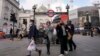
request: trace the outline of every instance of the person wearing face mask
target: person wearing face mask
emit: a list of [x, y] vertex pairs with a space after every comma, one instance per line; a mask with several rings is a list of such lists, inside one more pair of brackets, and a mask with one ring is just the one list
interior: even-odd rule
[[68, 53], [67, 40], [67, 34], [64, 23], [61, 21], [60, 21], [56, 27], [57, 35], [58, 39], [59, 37], [60, 43], [60, 55], [58, 56], [64, 56], [64, 52], [65, 54], [69, 54]]

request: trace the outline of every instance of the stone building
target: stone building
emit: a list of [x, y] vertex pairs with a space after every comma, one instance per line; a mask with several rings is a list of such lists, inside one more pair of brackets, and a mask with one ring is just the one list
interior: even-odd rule
[[8, 25], [12, 24], [12, 22], [10, 20], [11, 13], [15, 13], [16, 18], [18, 21], [18, 17], [19, 7], [19, 1], [17, 0], [0, 0], [0, 27], [1, 27], [6, 23]]
[[[40, 25], [45, 25], [47, 21], [52, 21], [53, 17], [48, 16], [48, 10], [53, 10], [51, 9], [50, 8], [43, 5], [42, 5], [38, 7], [37, 7], [35, 15], [35, 19], [37, 28], [40, 28], [42, 26]], [[21, 7], [19, 14], [19, 28], [22, 28], [27, 29], [28, 32], [30, 25], [30, 20], [34, 20], [33, 16], [34, 18], [33, 14], [34, 15], [32, 10], [25, 10], [22, 8]], [[60, 11], [56, 12], [54, 10], [54, 15], [59, 15], [64, 13], [65, 14], [67, 13], [65, 12], [61, 12], [59, 8], [58, 10]], [[28, 22], [26, 23], [28, 24], [24, 24], [24, 21]], [[56, 7], [55, 6], [55, 8], [56, 8]]]
[[84, 23], [86, 22], [87, 16], [87, 12], [89, 17], [89, 22], [91, 22], [92, 26], [100, 26], [100, 23], [99, 12], [97, 8], [98, 7], [92, 6], [86, 6], [88, 7], [83, 7], [73, 10], [69, 12], [69, 17], [71, 21], [72, 19], [73, 23], [73, 25], [74, 23], [76, 27], [84, 27]]
[[[25, 10], [22, 8], [21, 7], [19, 14], [19, 26], [20, 28], [24, 28], [25, 29], [26, 27], [28, 32], [30, 25], [30, 20], [34, 20], [33, 15], [33, 11], [31, 10]], [[50, 17], [46, 14], [48, 10], [48, 8], [43, 5], [40, 6], [40, 7], [36, 9], [36, 16], [35, 14], [36, 24], [37, 28], [39, 28], [41, 24], [45, 24], [47, 21], [51, 21], [51, 17]], [[28, 23], [26, 25], [22, 23], [25, 21]]]

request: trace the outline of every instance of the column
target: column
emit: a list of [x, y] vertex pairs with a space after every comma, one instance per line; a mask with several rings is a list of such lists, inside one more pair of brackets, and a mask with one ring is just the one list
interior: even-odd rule
[[[100, 24], [100, 6], [98, 10], [99, 10], [99, 24]], [[100, 26], [100, 25], [99, 26]]]

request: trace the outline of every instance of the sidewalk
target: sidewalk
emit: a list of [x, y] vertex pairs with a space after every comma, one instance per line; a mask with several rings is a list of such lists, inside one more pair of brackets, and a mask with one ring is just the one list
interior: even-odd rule
[[[74, 40], [77, 45], [77, 50], [69, 53], [68, 55], [71, 56], [99, 56], [100, 54], [100, 37], [95, 37], [97, 36], [93, 37], [79, 35], [75, 35], [74, 38]], [[0, 41], [0, 56], [26, 56], [27, 52], [27, 49], [26, 51], [28, 44], [28, 40], [26, 39], [21, 40], [23, 41], [14, 40], [16, 41], [6, 40], [8, 39]], [[59, 45], [52, 45], [51, 48], [51, 55], [49, 56], [58, 56], [60, 52], [60, 48]], [[39, 45], [39, 48], [43, 49], [42, 50], [42, 56], [47, 56], [46, 52], [46, 48], [45, 45], [41, 44], [43, 45]], [[38, 53], [37, 53], [34, 51], [33, 50], [32, 56], [38, 56]]]

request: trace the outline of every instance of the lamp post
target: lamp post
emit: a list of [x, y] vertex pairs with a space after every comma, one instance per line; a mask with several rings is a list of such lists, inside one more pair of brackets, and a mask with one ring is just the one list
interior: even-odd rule
[[89, 14], [87, 10], [86, 15], [86, 21], [89, 22]]
[[33, 9], [33, 20], [35, 21], [36, 20], [35, 17], [35, 11], [36, 13], [35, 9], [36, 11], [36, 5], [34, 5], [32, 9]]
[[70, 7], [67, 3], [66, 9], [67, 9], [68, 21], [69, 19], [69, 11]]
[[99, 27], [100, 25], [100, 3], [98, 8], [99, 14]]
[[96, 3], [93, 5], [98, 8], [99, 16], [99, 27], [100, 25], [100, 2]]

